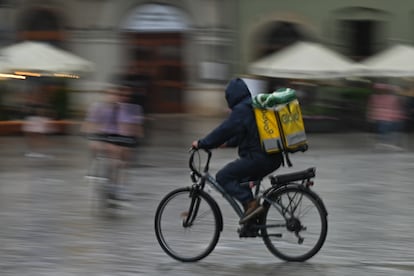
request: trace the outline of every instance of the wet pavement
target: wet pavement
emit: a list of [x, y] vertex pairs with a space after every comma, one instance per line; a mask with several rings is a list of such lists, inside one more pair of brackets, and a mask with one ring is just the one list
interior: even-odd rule
[[[329, 212], [329, 227], [327, 239], [321, 251], [307, 263], [285, 263], [269, 253], [261, 239], [239, 239], [236, 232], [238, 218], [219, 195], [212, 191], [223, 212], [225, 226], [217, 246], [208, 257], [196, 263], [181, 263], [172, 259], [165, 254], [157, 243], [153, 228], [154, 213], [158, 203], [164, 195], [172, 189], [190, 184], [188, 165], [188, 149], [191, 141], [211, 129], [220, 119], [216, 118], [177, 116], [159, 116], [149, 123], [147, 138], [143, 146], [139, 149], [135, 163], [128, 173], [132, 201], [131, 206], [105, 216], [97, 210], [92, 187], [84, 177], [89, 163], [86, 140], [78, 135], [50, 137], [48, 154], [54, 155], [52, 159], [24, 157], [25, 146], [23, 137], [0, 137], [0, 275], [212, 275], [340, 275], [414, 275], [414, 215], [414, 149], [413, 134], [404, 134], [403, 139], [404, 151], [396, 151], [389, 148], [374, 148], [373, 135], [369, 133], [323, 134], [309, 134], [310, 151], [291, 155], [294, 168], [282, 168], [279, 172], [288, 172], [314, 166], [318, 168], [314, 189], [323, 199]], [[214, 151], [211, 172], [215, 172], [228, 161], [236, 156], [233, 148]]]

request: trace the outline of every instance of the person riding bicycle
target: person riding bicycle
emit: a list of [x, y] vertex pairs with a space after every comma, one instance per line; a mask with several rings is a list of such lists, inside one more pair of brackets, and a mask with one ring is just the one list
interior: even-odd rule
[[89, 135], [91, 152], [93, 157], [103, 155], [116, 161], [112, 176], [110, 178], [113, 182], [111, 184], [115, 190], [110, 194], [115, 199], [121, 199], [119, 192], [121, 185], [119, 170], [127, 166], [131, 159], [133, 148], [138, 147], [138, 139], [143, 138], [143, 114], [142, 107], [136, 104], [132, 104], [130, 100], [132, 93], [131, 86], [115, 85], [109, 88], [106, 92], [106, 97], [105, 101], [95, 103], [89, 108], [84, 127], [84, 131]]
[[203, 138], [192, 142], [192, 148], [210, 149], [222, 147], [238, 147], [238, 152], [239, 158], [229, 163], [219, 170], [216, 176], [216, 180], [224, 189], [227, 193], [235, 198], [243, 205], [245, 213], [241, 219], [240, 224], [246, 223], [251, 219], [259, 214], [263, 210], [259, 204], [254, 198], [251, 189], [240, 185], [241, 182], [262, 178], [279, 168], [281, 166], [283, 158], [281, 153], [269, 154], [263, 150], [259, 137], [252, 105], [251, 94], [245, 82], [239, 78], [235, 78], [230, 81], [225, 90], [225, 96], [228, 106], [231, 110], [230, 115], [219, 125], [207, 135]]

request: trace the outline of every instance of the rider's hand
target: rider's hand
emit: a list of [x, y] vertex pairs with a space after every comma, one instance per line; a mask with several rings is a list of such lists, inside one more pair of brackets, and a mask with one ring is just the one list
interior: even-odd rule
[[196, 149], [198, 148], [198, 140], [196, 140], [192, 142], [192, 147]]

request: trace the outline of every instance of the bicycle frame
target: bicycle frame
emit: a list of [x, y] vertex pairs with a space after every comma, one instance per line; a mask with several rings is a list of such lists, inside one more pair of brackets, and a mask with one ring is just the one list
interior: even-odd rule
[[[236, 213], [241, 219], [244, 213], [240, 206], [235, 199], [226, 192], [223, 188], [209, 172], [209, 165], [211, 158], [212, 154], [210, 150], [205, 150], [208, 156], [203, 172], [201, 172], [194, 168], [193, 163], [194, 151], [191, 157], [189, 161], [189, 166], [192, 172], [191, 174], [191, 178], [193, 182], [193, 185], [197, 186], [199, 189], [204, 190], [205, 184], [206, 182], [213, 188], [221, 194], [227, 201]], [[291, 182], [289, 181], [270, 187], [259, 194], [260, 191], [261, 181], [255, 181], [255, 197], [260, 197], [267, 202], [277, 209], [284, 218], [287, 219], [289, 218], [285, 215], [288, 213], [287, 208], [290, 206], [282, 206], [270, 198], [271, 195], [275, 193], [279, 190], [293, 185], [300, 188], [309, 190], [313, 195], [314, 193], [308, 188], [314, 184], [307, 178], [303, 178], [301, 183]], [[323, 207], [323, 211], [327, 214], [326, 209], [322, 201], [315, 194], [315, 197]], [[293, 198], [289, 204], [289, 205], [293, 202]], [[195, 149], [191, 150], [195, 151]]]
[[242, 217], [243, 213], [243, 211], [240, 206], [233, 197], [230, 196], [215, 179], [211, 174], [207, 173], [206, 172], [201, 181], [207, 182], [209, 183], [211, 187], [215, 188], [228, 202], [230, 205], [234, 210], [239, 217]]
[[[203, 176], [200, 182], [207, 182], [223, 196], [227, 201], [240, 218], [242, 217], [244, 213], [240, 206], [234, 198], [229, 195], [215, 179], [212, 175], [207, 172]], [[285, 215], [289, 212], [285, 210], [287, 210], [289, 206], [285, 207], [278, 204], [265, 195], [267, 194], [271, 194], [281, 187], [275, 188], [272, 187], [263, 192], [261, 196], [267, 202], [275, 207], [285, 219], [289, 218]], [[260, 183], [255, 186], [256, 191], [259, 191]], [[291, 203], [294, 201], [292, 200], [289, 202]], [[296, 185], [302, 185], [300, 184], [293, 184]], [[279, 226], [285, 226], [284, 224]]]
[[[236, 213], [240, 218], [243, 216], [244, 212], [240, 206], [234, 198], [228, 194], [212, 175], [208, 172], [209, 168], [209, 163], [211, 159], [212, 154], [210, 150], [205, 150], [208, 156], [206, 162], [205, 167], [202, 173], [196, 170], [193, 165], [193, 160], [194, 152], [189, 161], [189, 166], [192, 172], [191, 177], [194, 185], [198, 186], [202, 190], [204, 190], [205, 184], [206, 182], [214, 189], [222, 195], [227, 201]], [[258, 196], [260, 188], [260, 181], [255, 184], [255, 196]], [[194, 150], [196, 149], [191, 149]]]

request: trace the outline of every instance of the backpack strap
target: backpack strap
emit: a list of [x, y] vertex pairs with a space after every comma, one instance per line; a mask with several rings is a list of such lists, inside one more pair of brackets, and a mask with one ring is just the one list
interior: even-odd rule
[[288, 167], [292, 167], [292, 164], [289, 157], [289, 153], [285, 151], [284, 151], [283, 155], [284, 153], [284, 160], [285, 158], [288, 166]]

